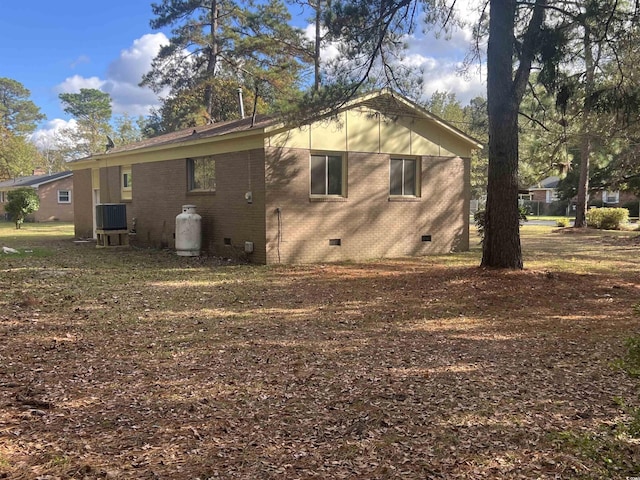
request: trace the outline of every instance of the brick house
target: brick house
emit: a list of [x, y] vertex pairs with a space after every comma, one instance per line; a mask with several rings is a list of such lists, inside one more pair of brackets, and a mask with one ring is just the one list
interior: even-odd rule
[[[253, 262], [271, 264], [349, 260], [431, 254], [469, 249], [470, 154], [481, 144], [405, 98], [386, 90], [353, 99], [332, 116], [320, 117], [301, 126], [290, 127], [272, 117], [260, 116], [188, 129], [110, 150], [106, 153], [73, 162], [76, 236], [95, 237], [94, 206], [99, 203], [125, 203], [130, 227], [135, 217], [135, 235], [129, 239], [133, 245], [174, 248], [175, 244], [175, 218], [183, 205], [194, 204], [202, 218], [202, 246], [205, 251], [222, 256], [244, 256]], [[245, 242], [252, 242], [253, 252], [245, 253]]]
[[[589, 205], [609, 207], [628, 207], [632, 205], [631, 209], [636, 213], [638, 203], [640, 200], [633, 192], [614, 190], [596, 190], [589, 193]], [[548, 205], [560, 201], [557, 189], [560, 179], [558, 176], [551, 176], [542, 180], [536, 185], [529, 187], [529, 196], [528, 200], [535, 203], [543, 204], [542, 213], [548, 213]], [[576, 198], [573, 198], [570, 203], [570, 211], [575, 211]], [[564, 202], [566, 206], [570, 202]]]
[[536, 185], [529, 187], [530, 200], [534, 202], [539, 202], [548, 204], [559, 200], [558, 196], [557, 187], [560, 181], [559, 176], [551, 176], [542, 180]]
[[0, 182], [0, 214], [3, 218], [7, 216], [4, 206], [8, 200], [7, 195], [9, 191], [24, 187], [30, 187], [35, 189], [40, 200], [39, 210], [30, 215], [28, 219], [36, 222], [59, 221], [70, 222], [74, 220], [73, 190], [73, 173], [68, 171], [47, 175], [43, 174], [28, 176]]

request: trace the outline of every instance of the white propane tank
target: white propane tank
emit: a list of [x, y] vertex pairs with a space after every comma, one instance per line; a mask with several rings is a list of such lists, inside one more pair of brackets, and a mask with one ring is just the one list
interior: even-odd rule
[[199, 256], [201, 247], [201, 216], [197, 214], [195, 205], [182, 205], [182, 213], [176, 216], [176, 227], [175, 244], [177, 255], [182, 256]]

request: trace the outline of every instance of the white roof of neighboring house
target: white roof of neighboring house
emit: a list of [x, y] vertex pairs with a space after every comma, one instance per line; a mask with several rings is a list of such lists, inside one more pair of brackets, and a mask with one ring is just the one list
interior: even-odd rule
[[5, 188], [13, 188], [30, 186], [36, 188], [43, 184], [72, 176], [73, 172], [68, 171], [64, 172], [60, 172], [48, 175], [34, 175], [23, 177], [17, 177], [17, 178], [0, 182], [0, 189]]

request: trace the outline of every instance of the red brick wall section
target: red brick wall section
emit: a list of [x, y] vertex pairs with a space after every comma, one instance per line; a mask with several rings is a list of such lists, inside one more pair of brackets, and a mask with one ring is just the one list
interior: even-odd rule
[[[458, 158], [422, 157], [421, 197], [407, 201], [389, 201], [389, 155], [365, 153], [348, 153], [348, 185], [346, 201], [311, 201], [309, 197], [309, 151], [302, 149], [274, 149], [268, 149], [266, 214], [267, 228], [267, 263], [299, 263], [433, 254], [468, 249], [469, 161]], [[330, 239], [340, 239], [341, 246], [330, 246]], [[422, 241], [424, 235], [431, 235], [431, 241]], [[282, 210], [279, 217], [276, 208]]]
[[[33, 214], [34, 219], [38, 222], [57, 221], [71, 222], [74, 218], [74, 209], [73, 205], [74, 199], [73, 192], [73, 176], [40, 185], [37, 190], [40, 201], [40, 206], [38, 211]], [[71, 203], [58, 203], [58, 190], [71, 190]]]
[[[216, 175], [217, 191], [213, 193], [189, 193], [187, 186], [187, 159], [132, 165], [132, 174], [134, 181], [130, 206], [131, 218], [136, 218], [136, 234], [131, 243], [159, 248], [175, 248], [175, 217], [182, 212], [182, 205], [191, 204], [196, 205], [198, 214], [202, 216], [202, 246], [204, 251], [217, 255], [231, 257], [244, 256], [244, 241], [254, 242], [254, 253], [245, 256], [253, 262], [265, 263], [264, 174], [264, 153], [261, 149], [216, 156]], [[246, 202], [245, 193], [252, 191], [252, 203]], [[224, 238], [230, 239], [232, 245], [225, 245]]]
[[93, 238], [93, 213], [92, 184], [91, 169], [75, 170], [73, 176], [73, 188], [72, 199], [74, 212], [75, 238]]
[[532, 201], [546, 203], [547, 199], [546, 195], [547, 195], [546, 190], [533, 190], [532, 192], [531, 190], [532, 197]]

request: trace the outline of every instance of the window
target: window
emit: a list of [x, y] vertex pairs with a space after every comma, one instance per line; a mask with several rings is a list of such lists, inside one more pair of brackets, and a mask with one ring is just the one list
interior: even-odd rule
[[311, 195], [335, 195], [344, 196], [344, 164], [342, 156], [336, 155], [312, 155], [310, 160], [311, 184]]
[[417, 171], [418, 161], [415, 159], [390, 159], [390, 196], [418, 196], [418, 178]]
[[71, 203], [71, 191], [69, 190], [58, 190], [57, 195], [58, 193], [58, 203]]
[[190, 191], [198, 191], [211, 192], [216, 190], [215, 159], [209, 155], [205, 157], [201, 157], [189, 159], [187, 160], [188, 178], [188, 187]]
[[121, 200], [132, 200], [132, 170], [130, 166], [125, 167], [121, 167]]
[[547, 189], [546, 192], [546, 203], [551, 203], [555, 202], [559, 200], [559, 194], [557, 190], [553, 189]]
[[0, 203], [6, 203], [6, 195], [4, 191], [0, 191]]
[[610, 204], [615, 204], [619, 203], [619, 191], [604, 191], [603, 194], [603, 203]]

